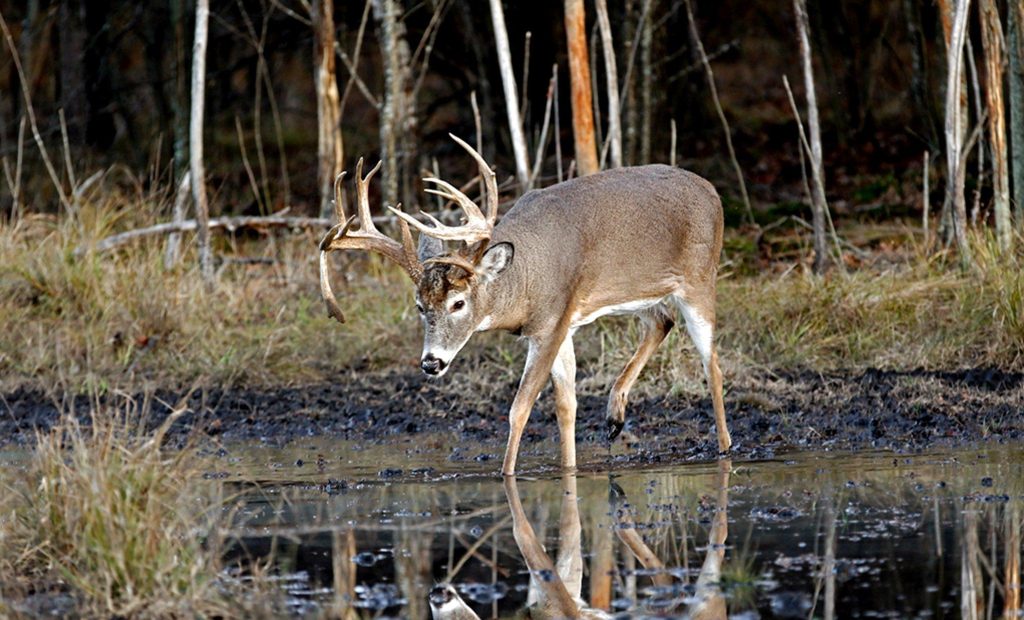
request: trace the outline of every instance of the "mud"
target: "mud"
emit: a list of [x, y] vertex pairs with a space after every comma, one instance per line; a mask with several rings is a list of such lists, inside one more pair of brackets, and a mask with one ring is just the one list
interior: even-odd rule
[[[778, 449], [850, 450], [871, 448], [905, 451], [1024, 439], [1024, 373], [977, 368], [952, 371], [913, 370], [904, 372], [873, 370], [849, 373], [762, 372], [732, 379], [727, 388], [726, 403], [736, 456], [769, 457]], [[412, 371], [350, 371], [335, 382], [289, 387], [245, 388], [213, 388], [194, 391], [187, 401], [191, 411], [176, 424], [171, 437], [178, 442], [194, 432], [226, 441], [260, 441], [273, 445], [316, 436], [381, 444], [421, 433], [444, 433], [461, 440], [498, 448], [505, 441], [508, 410], [517, 385], [507, 374], [488, 378], [485, 368], [467, 376], [430, 380]], [[708, 458], [716, 455], [709, 397], [698, 395], [635, 395], [628, 406], [626, 428], [620, 440], [637, 444], [636, 458], [662, 459], [666, 451], [681, 458]], [[72, 409], [85, 419], [92, 399], [82, 396], [59, 405], [41, 391], [22, 389], [3, 394], [0, 416], [0, 443], [24, 444], [57, 421], [60, 409]], [[584, 444], [602, 443], [605, 436], [604, 407], [607, 394], [579, 388], [578, 441]], [[557, 435], [550, 390], [545, 390], [534, 409], [524, 440], [528, 445]], [[153, 394], [151, 424], [158, 422], [181, 397], [183, 392], [159, 390]]]

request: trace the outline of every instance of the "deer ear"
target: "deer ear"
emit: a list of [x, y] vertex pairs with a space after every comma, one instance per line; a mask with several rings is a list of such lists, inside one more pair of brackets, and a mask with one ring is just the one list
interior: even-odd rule
[[514, 257], [514, 248], [512, 244], [507, 242], [502, 242], [488, 248], [479, 261], [476, 266], [476, 273], [486, 281], [491, 281], [511, 265]]
[[426, 261], [443, 253], [444, 249], [442, 241], [424, 234], [420, 234], [418, 242], [417, 255], [420, 262]]

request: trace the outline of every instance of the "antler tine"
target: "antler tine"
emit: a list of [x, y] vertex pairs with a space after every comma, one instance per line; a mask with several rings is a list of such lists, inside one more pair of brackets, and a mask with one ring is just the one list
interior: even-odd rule
[[[357, 213], [345, 218], [340, 205], [340, 185], [345, 173], [338, 175], [335, 180], [336, 213], [340, 213], [342, 221], [332, 227], [319, 244], [320, 255], [319, 264], [321, 292], [329, 315], [344, 324], [345, 318], [331, 288], [327, 253], [336, 250], [362, 250], [378, 253], [402, 267], [414, 282], [418, 283], [422, 277], [423, 267], [417, 256], [410, 231], [406, 223], [401, 220], [400, 225], [402, 239], [401, 243], [383, 234], [374, 226], [369, 206], [368, 191], [369, 182], [382, 165], [378, 163], [364, 178], [362, 174], [363, 159], [359, 158], [356, 169]], [[353, 230], [352, 225], [357, 217], [361, 221], [358, 229]]]
[[445, 225], [432, 216], [426, 213], [422, 214], [432, 222], [433, 226], [426, 225], [410, 215], [399, 209], [388, 206], [389, 210], [404, 221], [416, 228], [421, 233], [441, 240], [454, 241], [463, 241], [470, 244], [489, 239], [491, 234], [491, 227], [482, 217], [468, 222], [464, 225], [457, 227], [452, 227]]
[[334, 183], [334, 211], [339, 223], [346, 221], [346, 216], [344, 211], [342, 198], [343, 194], [342, 187], [347, 171], [341, 171], [336, 176]]
[[480, 154], [472, 146], [453, 134], [449, 133], [449, 136], [475, 159], [478, 165], [481, 177], [485, 183], [487, 199], [487, 220], [492, 226], [496, 223], [498, 207], [498, 193], [495, 173]]
[[424, 183], [433, 183], [439, 186], [441, 190], [430, 188], [424, 189], [424, 192], [434, 194], [455, 201], [466, 212], [467, 218], [471, 220], [478, 219], [483, 220], [484, 217], [478, 206], [467, 196], [460, 190], [442, 179], [432, 177], [423, 178]]
[[369, 184], [373, 177], [380, 169], [383, 161], [379, 161], [363, 178], [362, 174], [363, 157], [357, 163], [356, 177], [358, 209], [361, 225], [359, 229], [368, 233], [378, 231], [373, 223], [369, 205], [368, 190]]

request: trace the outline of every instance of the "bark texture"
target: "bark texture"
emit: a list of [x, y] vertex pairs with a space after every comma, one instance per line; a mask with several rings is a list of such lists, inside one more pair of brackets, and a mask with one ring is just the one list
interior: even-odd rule
[[980, 7], [982, 27], [982, 39], [985, 55], [986, 97], [987, 102], [989, 141], [992, 157], [995, 227], [999, 246], [1004, 251], [1009, 249], [1012, 241], [1012, 229], [1010, 205], [1005, 116], [1003, 96], [1003, 34], [997, 3], [993, 0], [980, 0]]
[[826, 232], [826, 204], [819, 119], [813, 72], [809, 35], [809, 22], [806, 7], [806, 0], [794, 0], [793, 4], [795, 12], [806, 96], [810, 144], [811, 174], [811, 189], [813, 240], [815, 255], [813, 266], [814, 272], [820, 274], [824, 272], [828, 263]]
[[565, 23], [569, 62], [571, 101], [577, 169], [579, 176], [592, 174], [599, 170], [591, 95], [591, 82], [583, 0], [565, 0]]
[[340, 124], [341, 118], [339, 93], [335, 69], [335, 29], [333, 0], [313, 0], [311, 14], [314, 32], [314, 74], [317, 104], [318, 146], [317, 186], [319, 191], [320, 205], [319, 212], [321, 217], [330, 217], [333, 212], [332, 204], [334, 180], [343, 168], [343, 141]]
[[203, 131], [206, 69], [205, 65], [208, 31], [209, 9], [209, 0], [197, 0], [194, 37], [191, 94], [190, 145], [190, 173], [192, 181], [192, 191], [196, 214], [200, 269], [202, 277], [207, 283], [212, 283], [214, 275], [208, 223], [209, 216], [203, 156]]
[[500, 70], [505, 98], [507, 116], [512, 142], [516, 165], [516, 175], [522, 191], [529, 189], [530, 183], [529, 162], [519, 107], [519, 99], [512, 67], [511, 54], [501, 0], [490, 0], [491, 17], [494, 30]]

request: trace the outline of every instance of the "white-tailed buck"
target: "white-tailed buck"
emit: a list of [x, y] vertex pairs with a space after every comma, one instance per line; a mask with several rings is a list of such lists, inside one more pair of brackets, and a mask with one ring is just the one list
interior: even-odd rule
[[[344, 318], [330, 287], [327, 252], [352, 249], [377, 252], [402, 266], [416, 286], [416, 303], [425, 331], [421, 367], [428, 375], [443, 375], [472, 334], [500, 328], [525, 337], [529, 346], [524, 372], [509, 415], [510, 431], [501, 473], [514, 474], [520, 440], [532, 407], [550, 375], [553, 384], [561, 442], [561, 465], [575, 467], [576, 367], [572, 338], [577, 329], [609, 314], [637, 314], [647, 327], [640, 345], [615, 382], [607, 403], [608, 439], [613, 440], [622, 429], [628, 394], [646, 363], [674, 325], [677, 308], [700, 355], [712, 397], [719, 451], [726, 452], [731, 446], [722, 399], [722, 378], [714, 345], [716, 281], [723, 231], [723, 213], [717, 192], [709, 182], [687, 171], [663, 165], [614, 169], [525, 193], [498, 223], [498, 193], [494, 173], [474, 148], [452, 136], [476, 160], [485, 186], [486, 208], [482, 210], [460, 190], [438, 178], [423, 179], [437, 187], [426, 190], [458, 203], [466, 215], [461, 226], [448, 226], [428, 215], [432, 225], [425, 225], [399, 209], [387, 207], [400, 217], [401, 244], [377, 231], [371, 217], [366, 187], [379, 165], [363, 178], [361, 159], [356, 171], [359, 229], [352, 229], [356, 215], [346, 218], [338, 206], [339, 223], [320, 242], [320, 286], [330, 314], [343, 323]], [[434, 239], [465, 243], [457, 252], [444, 252]], [[421, 233], [419, 252], [414, 244], [409, 224]]]

